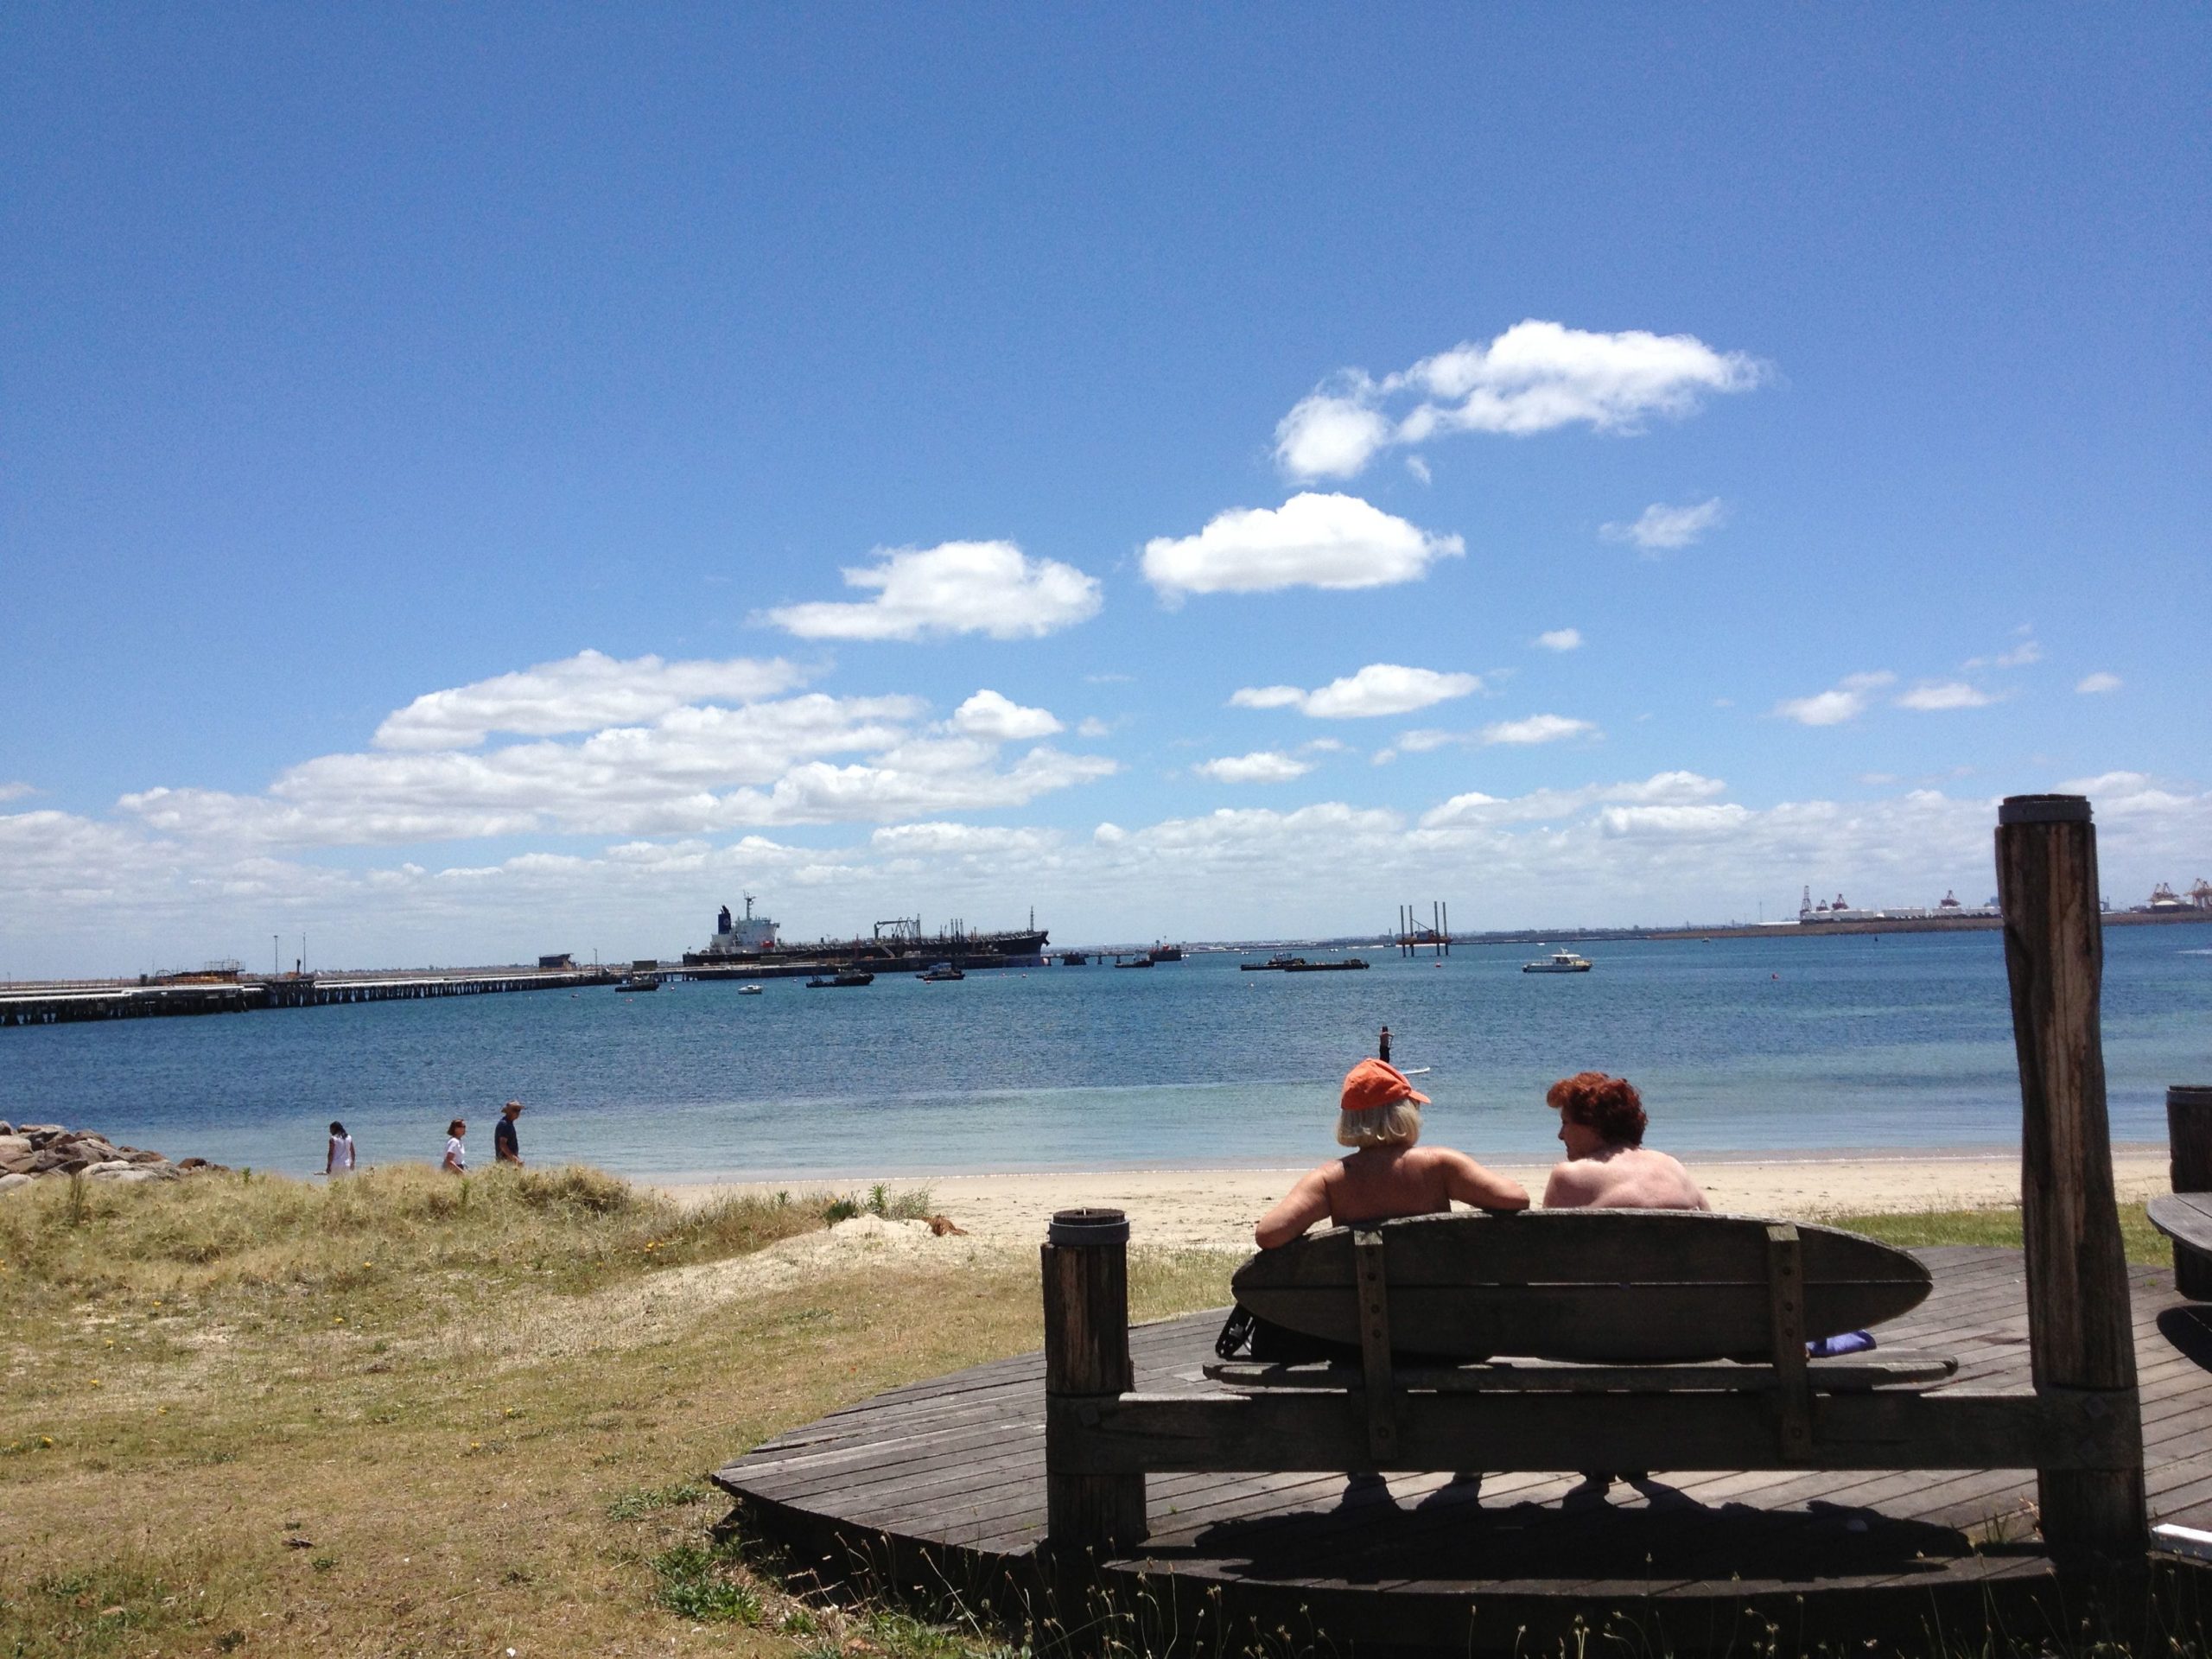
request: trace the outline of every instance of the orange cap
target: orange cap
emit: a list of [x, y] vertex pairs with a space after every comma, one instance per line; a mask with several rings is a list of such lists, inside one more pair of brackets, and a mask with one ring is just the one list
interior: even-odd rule
[[1428, 1097], [1414, 1090], [1404, 1074], [1385, 1061], [1370, 1058], [1357, 1064], [1344, 1077], [1340, 1096], [1340, 1110], [1348, 1111], [1363, 1110], [1388, 1105], [1402, 1099], [1422, 1105], [1428, 1103]]

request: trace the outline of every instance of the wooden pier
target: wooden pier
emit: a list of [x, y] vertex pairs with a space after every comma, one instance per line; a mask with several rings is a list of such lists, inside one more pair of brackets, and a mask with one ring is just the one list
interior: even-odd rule
[[0, 987], [0, 1026], [27, 1026], [135, 1018], [244, 1013], [269, 1008], [297, 1007], [537, 990], [569, 989], [611, 984], [618, 975], [612, 969], [499, 967], [458, 969], [182, 979], [37, 983]]
[[[2034, 1471], [1764, 1471], [1671, 1476], [1662, 1470], [1597, 1499], [1574, 1473], [1497, 1475], [1480, 1482], [1292, 1473], [1152, 1477], [1148, 1540], [1097, 1564], [1092, 1585], [1157, 1644], [1205, 1651], [1255, 1628], [1344, 1651], [1420, 1647], [1473, 1650], [1548, 1648], [1581, 1617], [1594, 1631], [1611, 1617], [1641, 1631], [1649, 1651], [1724, 1646], [1757, 1616], [1799, 1638], [1862, 1639], [2051, 1616], [2066, 1590], [2037, 1534]], [[924, 1584], [1054, 1612], [1046, 1527], [1045, 1358], [1034, 1352], [880, 1395], [765, 1443], [715, 1473], [749, 1530], [781, 1544], [816, 1573], [912, 1592]], [[2140, 1375], [2147, 1491], [2152, 1520], [2212, 1529], [2212, 1307], [2180, 1298], [2165, 1268], [2129, 1268], [2134, 1354]], [[1954, 1246], [1916, 1252], [1934, 1272], [1935, 1291], [1914, 1313], [1882, 1328], [1885, 1347], [1943, 1350], [1961, 1361], [1955, 1388], [2029, 1385], [2025, 1269], [2018, 1251]], [[1136, 1327], [1129, 1343], [1139, 1390], [1202, 1390], [1220, 1312]]]

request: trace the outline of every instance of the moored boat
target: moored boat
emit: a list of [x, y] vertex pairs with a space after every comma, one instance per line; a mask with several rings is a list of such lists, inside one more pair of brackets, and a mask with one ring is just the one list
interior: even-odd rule
[[1279, 953], [1263, 963], [1247, 963], [1239, 964], [1241, 971], [1282, 971], [1306, 965], [1305, 957]]
[[1364, 959], [1350, 957], [1340, 961], [1328, 962], [1311, 962], [1300, 959], [1282, 964], [1282, 971], [1288, 973], [1303, 973], [1332, 971], [1352, 971], [1367, 969], [1370, 965]]
[[634, 993], [656, 991], [661, 988], [661, 979], [655, 973], [634, 973], [622, 976], [615, 982], [613, 988], [617, 993]]
[[1522, 973], [1580, 973], [1590, 971], [1594, 965], [1589, 959], [1572, 951], [1563, 950], [1554, 952], [1550, 957], [1523, 963], [1522, 969]]
[[874, 973], [862, 970], [844, 970], [830, 976], [817, 976], [806, 981], [806, 988], [847, 988], [862, 987], [874, 983]]
[[917, 976], [925, 982], [962, 981], [967, 976], [962, 969], [948, 963], [940, 963], [933, 965]]

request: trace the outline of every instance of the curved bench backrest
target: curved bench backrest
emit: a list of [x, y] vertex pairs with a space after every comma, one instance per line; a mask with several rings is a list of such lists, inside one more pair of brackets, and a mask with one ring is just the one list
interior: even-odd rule
[[[1383, 1241], [1391, 1345], [1395, 1351], [1465, 1359], [1507, 1356], [1570, 1361], [1657, 1362], [1770, 1357], [1773, 1325], [1768, 1221], [1687, 1211], [1574, 1210], [1500, 1213], [1468, 1211], [1387, 1221], [1376, 1229]], [[1907, 1252], [1840, 1229], [1797, 1223], [1804, 1281], [1802, 1334], [1808, 1339], [1863, 1328], [1907, 1313], [1929, 1294], [1929, 1271]], [[1352, 1229], [1335, 1227], [1254, 1256], [1233, 1277], [1237, 1301], [1261, 1317], [1300, 1334], [1355, 1345], [1359, 1342]]]

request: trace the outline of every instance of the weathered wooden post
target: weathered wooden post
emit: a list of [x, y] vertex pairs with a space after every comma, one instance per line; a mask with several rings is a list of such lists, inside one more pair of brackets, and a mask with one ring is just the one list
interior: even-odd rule
[[1062, 1472], [1064, 1432], [1071, 1414], [1079, 1415], [1087, 1403], [1128, 1391], [1134, 1382], [1129, 1351], [1126, 1248], [1130, 1229], [1122, 1211], [1113, 1209], [1073, 1209], [1054, 1213], [1042, 1252], [1046, 1369], [1048, 1539], [1058, 1550], [1116, 1549], [1140, 1543], [1147, 1534], [1145, 1477]]
[[[2167, 1090], [2166, 1104], [2170, 1147], [2170, 1188], [2175, 1193], [2212, 1192], [2212, 1085], [2172, 1085]], [[2182, 1294], [2197, 1300], [2212, 1300], [2212, 1255], [2177, 1239], [2172, 1244], [2176, 1287]]]
[[2004, 800], [1996, 832], [1996, 864], [2023, 1103], [2022, 1209], [2032, 1376], [2038, 1393], [2093, 1396], [2089, 1407], [2124, 1416], [2135, 1452], [2130, 1467], [2038, 1471], [2042, 1525], [2047, 1547], [2062, 1561], [2142, 1560], [2147, 1530], [2131, 1300], [2113, 1189], [2100, 1025], [2101, 937], [2094, 836], [2089, 801], [2075, 796], [2020, 796]]

